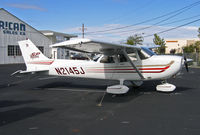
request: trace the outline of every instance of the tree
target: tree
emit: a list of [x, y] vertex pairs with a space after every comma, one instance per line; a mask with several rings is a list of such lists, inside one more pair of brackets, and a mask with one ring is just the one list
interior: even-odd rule
[[195, 48], [193, 44], [183, 47], [184, 54], [185, 53], [193, 53], [195, 50]]
[[187, 46], [183, 47], [183, 51], [186, 53], [191, 53], [195, 52], [199, 53], [200, 51], [200, 41], [196, 41], [195, 43]]
[[196, 41], [194, 44], [194, 47], [197, 53], [199, 53], [200, 51], [200, 41]]
[[127, 39], [127, 44], [132, 45], [138, 45], [136, 44], [141, 45], [142, 45], [144, 39], [143, 38], [143, 37], [137, 34], [133, 35], [135, 36], [129, 36]]
[[153, 40], [154, 44], [159, 45], [161, 46], [156, 50], [157, 52], [157, 53], [161, 54], [165, 54], [165, 47], [166, 49], [165, 44], [165, 40], [160, 38], [157, 34], [154, 34], [154, 39]]

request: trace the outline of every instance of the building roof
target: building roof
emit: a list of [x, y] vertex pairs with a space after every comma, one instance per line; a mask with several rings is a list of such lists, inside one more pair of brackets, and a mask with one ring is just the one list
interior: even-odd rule
[[9, 12], [3, 8], [0, 8], [0, 12], [1, 10], [4, 11], [15, 18], [22, 22], [28, 26], [36, 31], [48, 39], [46, 36], [44, 36], [45, 35], [30, 25], [25, 22], [14, 15]]
[[79, 37], [77, 35], [69, 34], [57, 32], [49, 30], [42, 30], [39, 32], [41, 32], [46, 36], [54, 36], [52, 35], [59, 36], [63, 36], [67, 38]]
[[33, 29], [37, 31], [39, 33], [46, 36], [51, 35], [58, 35], [63, 36], [67, 38], [79, 37], [77, 35], [62, 33], [49, 30], [45, 30], [39, 31], [28, 24], [17, 17], [9, 12], [3, 8], [0, 8], [0, 12], [2, 10], [6, 12], [12, 16], [16, 18], [25, 24], [29, 26]]
[[179, 40], [200, 40], [199, 38], [166, 38], [165, 41], [172, 40], [178, 41]]

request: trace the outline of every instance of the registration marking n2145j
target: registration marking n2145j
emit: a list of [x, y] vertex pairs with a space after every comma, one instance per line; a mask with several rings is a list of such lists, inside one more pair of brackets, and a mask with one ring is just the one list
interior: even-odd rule
[[74, 74], [78, 75], [81, 74], [85, 74], [85, 72], [83, 68], [81, 67], [58, 67], [60, 68], [55, 68], [55, 72], [56, 71], [58, 75], [69, 75]]

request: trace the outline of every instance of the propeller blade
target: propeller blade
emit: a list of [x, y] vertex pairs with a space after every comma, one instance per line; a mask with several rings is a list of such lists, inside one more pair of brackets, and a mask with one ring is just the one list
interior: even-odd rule
[[184, 64], [187, 72], [189, 72], [188, 63], [187, 59], [185, 55], [184, 49], [182, 50], [183, 52]]
[[187, 72], [189, 72], [188, 64], [186, 56], [184, 56], [184, 64]]
[[185, 67], [187, 72], [189, 72], [188, 64], [186, 60], [185, 62]]

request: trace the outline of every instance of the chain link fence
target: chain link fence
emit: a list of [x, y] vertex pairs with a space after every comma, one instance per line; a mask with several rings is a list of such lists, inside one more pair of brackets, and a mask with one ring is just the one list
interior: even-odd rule
[[196, 66], [200, 66], [200, 53], [186, 53], [183, 55], [185, 55], [187, 59], [192, 59], [193, 61], [191, 65]]
[[[192, 62], [189, 62], [189, 65], [193, 66], [196, 67], [194, 66], [199, 66], [200, 68], [200, 53], [184, 53], [184, 56], [188, 59], [192, 59]], [[174, 55], [183, 56], [183, 54], [166, 54], [169, 55]]]

